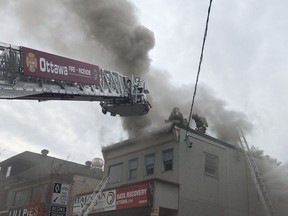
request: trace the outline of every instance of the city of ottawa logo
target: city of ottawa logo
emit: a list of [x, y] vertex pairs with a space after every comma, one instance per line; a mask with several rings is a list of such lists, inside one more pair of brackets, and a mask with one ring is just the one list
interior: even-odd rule
[[30, 52], [30, 54], [29, 52], [26, 56], [26, 66], [30, 72], [35, 72], [37, 68], [37, 59], [35, 55], [36, 54], [34, 54]]

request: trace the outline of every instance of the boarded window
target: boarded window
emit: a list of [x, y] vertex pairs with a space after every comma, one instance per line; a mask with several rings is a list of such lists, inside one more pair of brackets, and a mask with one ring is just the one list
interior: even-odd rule
[[207, 153], [205, 153], [205, 164], [204, 173], [211, 176], [218, 177], [218, 157]]
[[154, 174], [154, 170], [155, 158], [155, 154], [149, 154], [151, 155], [146, 155], [145, 158], [145, 169], [144, 174], [145, 176]]
[[117, 183], [121, 182], [122, 176], [122, 168], [123, 164], [122, 163], [118, 163], [120, 164], [113, 165], [109, 167], [109, 173], [108, 175], [110, 176], [109, 183]]
[[162, 170], [163, 172], [168, 171], [173, 169], [173, 149], [169, 149], [162, 152]]
[[129, 169], [128, 178], [131, 179], [136, 179], [137, 177], [138, 160], [139, 159], [132, 159], [134, 160], [130, 160], [129, 163]]

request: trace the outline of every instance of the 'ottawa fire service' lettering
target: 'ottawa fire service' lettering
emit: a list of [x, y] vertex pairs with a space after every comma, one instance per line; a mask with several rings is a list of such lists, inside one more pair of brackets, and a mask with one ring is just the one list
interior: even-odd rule
[[86, 69], [79, 68], [79, 73], [85, 75], [91, 76], [91, 71]]
[[44, 58], [40, 58], [39, 61], [40, 68], [41, 72], [45, 72], [57, 74], [62, 75], [68, 76], [68, 71], [67, 66], [57, 65], [58, 64], [53, 64], [53, 63], [51, 60], [50, 62], [48, 61]]
[[69, 72], [74, 73], [80, 72], [78, 73], [80, 74], [90, 76], [91, 76], [91, 70], [87, 69], [79, 68], [77, 70], [77, 68], [73, 66], [69, 66], [68, 68]]

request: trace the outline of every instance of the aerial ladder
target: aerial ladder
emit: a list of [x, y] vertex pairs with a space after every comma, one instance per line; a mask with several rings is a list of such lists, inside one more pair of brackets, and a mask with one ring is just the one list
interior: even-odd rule
[[91, 101], [99, 101], [104, 115], [108, 112], [113, 116], [117, 115], [124, 116], [133, 116], [144, 115], [148, 113], [151, 107], [146, 97], [149, 92], [146, 82], [137, 77], [131, 77], [125, 76], [115, 71], [107, 70], [96, 65], [91, 64], [44, 52], [25, 47], [12, 45], [0, 42], [0, 99], [35, 100], [41, 101], [54, 100]]
[[78, 216], [86, 216], [91, 212], [93, 208], [96, 204], [97, 198], [100, 196], [102, 196], [102, 192], [103, 190], [106, 186], [108, 182], [110, 177], [108, 176], [109, 177], [104, 176], [95, 189], [91, 195], [90, 195], [88, 200], [84, 205], [80, 212], [79, 212]]
[[276, 216], [276, 213], [268, 193], [263, 180], [262, 177], [252, 153], [250, 149], [247, 141], [242, 130], [239, 130], [239, 142], [241, 147], [243, 151], [248, 165], [251, 172], [252, 179], [256, 187], [257, 192], [260, 200], [264, 208], [265, 214], [267, 216]]

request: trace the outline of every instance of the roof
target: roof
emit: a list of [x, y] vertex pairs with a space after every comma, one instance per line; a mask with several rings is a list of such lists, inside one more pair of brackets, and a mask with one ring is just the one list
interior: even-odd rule
[[[25, 151], [6, 160], [0, 163], [1, 170], [0, 175], [1, 181], [13, 183], [31, 181], [51, 176], [52, 175], [62, 175], [69, 176], [77, 174], [79, 175], [101, 179], [103, 175], [103, 171], [99, 169], [95, 171], [84, 165], [69, 161], [60, 159], [53, 157], [36, 153]], [[11, 166], [11, 171], [10, 176], [6, 179], [6, 174], [8, 166]]]
[[104, 154], [110, 151], [113, 151], [124, 147], [128, 147], [134, 145], [138, 145], [144, 142], [151, 141], [164, 135], [172, 134], [175, 127], [177, 127], [183, 130], [188, 130], [189, 134], [193, 134], [196, 137], [192, 136], [197, 139], [197, 137], [207, 139], [219, 144], [235, 150], [239, 150], [242, 151], [238, 147], [225, 142], [210, 136], [206, 134], [196, 132], [196, 131], [191, 128], [178, 123], [167, 123], [161, 127], [154, 130], [149, 131], [141, 136], [132, 139], [128, 139], [102, 148], [102, 153]]
[[150, 140], [150, 141], [156, 138], [158, 138], [162, 135], [168, 134], [172, 134], [174, 126], [174, 124], [169, 124], [171, 123], [167, 124], [162, 127], [158, 128], [154, 130], [147, 131], [147, 133], [143, 134], [140, 136], [136, 138], [129, 139], [113, 144], [108, 146], [102, 147], [102, 152], [104, 153], [109, 151], [114, 150], [121, 148], [125, 146], [129, 146], [137, 144], [141, 141], [143, 142], [144, 141], [146, 142]]
[[189, 130], [187, 131], [189, 132], [196, 135], [207, 139], [222, 145], [235, 150], [240, 150], [241, 152], [241, 149], [240, 148], [236, 146], [223, 141], [208, 135], [207, 134], [199, 133], [191, 128], [180, 124], [174, 124], [178, 127], [185, 130]]

